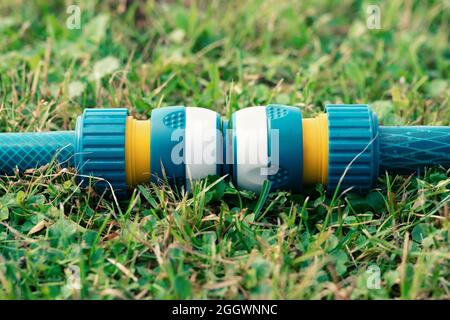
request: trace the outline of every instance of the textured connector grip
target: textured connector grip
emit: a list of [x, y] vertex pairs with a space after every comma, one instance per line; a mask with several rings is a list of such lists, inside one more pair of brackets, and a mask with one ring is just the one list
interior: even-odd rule
[[[184, 106], [174, 106], [172, 107], [160, 108], [152, 110], [151, 117], [151, 149], [150, 153], [151, 169], [151, 181], [156, 182], [165, 177], [172, 186], [180, 186], [184, 184], [186, 175], [185, 171], [184, 156], [185, 126], [186, 128], [186, 111]], [[182, 145], [182, 149], [176, 147]]]
[[420, 173], [425, 167], [438, 166], [442, 166], [445, 168], [450, 168], [450, 127], [438, 126], [409, 126], [389, 127], [381, 126], [379, 130], [380, 138], [380, 169], [382, 172], [386, 171], [399, 174], [408, 174], [414, 172]]
[[300, 192], [303, 184], [303, 172], [302, 119], [301, 113], [299, 109], [294, 107], [273, 104], [267, 106], [266, 110], [268, 127], [268, 138], [269, 144], [268, 148], [269, 154], [269, 173], [271, 168], [275, 170], [276, 174], [268, 174], [268, 180], [272, 182], [271, 190], [289, 190], [295, 193]]
[[40, 167], [49, 163], [55, 158], [61, 165], [68, 167], [73, 166], [74, 142], [74, 131], [67, 131], [65, 132], [24, 133], [4, 133], [0, 134], [0, 174], [11, 174], [16, 167], [22, 172], [27, 169]]
[[327, 109], [329, 125], [329, 166], [328, 181], [327, 185], [328, 191], [334, 191], [339, 185], [340, 191], [351, 188], [361, 192], [366, 191], [372, 187], [376, 181], [378, 174], [378, 144], [377, 133], [378, 129], [377, 118], [367, 105], [328, 105]]
[[115, 108], [113, 109], [85, 109], [83, 115], [78, 119], [76, 132], [77, 136], [75, 160], [76, 166], [80, 175], [80, 179], [86, 183], [85, 176], [90, 176], [102, 178], [107, 181], [98, 181], [95, 186], [100, 189], [110, 190], [109, 185], [110, 183], [116, 195], [120, 197], [125, 196], [127, 188], [126, 182], [125, 159], [125, 141], [126, 119], [128, 112], [126, 108]]

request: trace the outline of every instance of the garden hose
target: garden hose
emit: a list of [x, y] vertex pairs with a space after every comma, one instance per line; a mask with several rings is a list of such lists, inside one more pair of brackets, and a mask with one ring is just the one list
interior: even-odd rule
[[386, 171], [393, 174], [408, 174], [421, 171], [427, 167], [439, 166], [450, 169], [450, 126], [403, 126], [393, 127], [379, 126], [375, 113], [366, 105], [328, 105], [325, 112], [313, 118], [303, 118], [298, 108], [280, 105], [269, 105], [242, 109], [233, 113], [230, 121], [222, 120], [219, 114], [209, 109], [179, 106], [154, 109], [149, 120], [135, 120], [125, 108], [102, 109], [86, 109], [77, 120], [75, 131], [36, 133], [0, 133], [0, 174], [10, 174], [16, 170], [22, 171], [39, 167], [56, 159], [63, 167], [75, 167], [81, 180], [85, 183], [91, 177], [97, 177], [96, 188], [100, 190], [113, 189], [118, 196], [126, 196], [128, 191], [139, 183], [167, 181], [172, 186], [189, 188], [192, 181], [212, 175], [219, 176], [229, 175], [238, 188], [260, 192], [265, 182], [270, 181], [271, 190], [284, 190], [298, 193], [306, 186], [321, 183], [330, 191], [352, 189], [364, 193], [376, 184], [378, 176]]

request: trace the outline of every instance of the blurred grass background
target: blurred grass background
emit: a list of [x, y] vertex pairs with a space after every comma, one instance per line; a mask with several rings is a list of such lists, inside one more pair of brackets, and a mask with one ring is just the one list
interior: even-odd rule
[[[75, 120], [85, 107], [129, 107], [136, 117], [147, 118], [153, 108], [171, 105], [208, 107], [226, 116], [243, 107], [276, 103], [298, 106], [307, 117], [322, 111], [327, 103], [370, 103], [384, 124], [450, 125], [450, 59], [449, 30], [449, 1], [258, 1], [0, 1], [0, 128], [1, 132], [74, 129]], [[449, 271], [449, 172], [436, 168], [421, 177], [381, 177], [379, 188], [366, 195], [345, 194], [334, 200], [326, 197], [321, 186], [303, 195], [277, 193], [261, 198], [220, 181], [211, 187], [206, 180], [198, 184], [192, 195], [180, 195], [152, 185], [138, 187], [130, 201], [119, 204], [92, 191], [79, 189], [71, 172], [51, 165], [28, 173], [0, 179], [0, 298], [128, 298], [277, 298], [281, 299], [450, 298]], [[381, 30], [367, 28], [367, 6], [374, 4], [381, 8]], [[81, 10], [80, 29], [67, 28], [68, 6], [77, 4]], [[380, 288], [367, 286], [379, 272]]]

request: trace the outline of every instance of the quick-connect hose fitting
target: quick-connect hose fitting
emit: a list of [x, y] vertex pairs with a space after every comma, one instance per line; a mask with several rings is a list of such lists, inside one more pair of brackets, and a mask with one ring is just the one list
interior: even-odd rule
[[151, 157], [150, 161], [151, 175], [151, 180], [156, 183], [160, 179], [167, 178], [168, 182], [173, 186], [185, 184], [185, 167], [183, 162], [182, 145], [184, 138], [186, 119], [185, 108], [181, 106], [170, 107], [153, 110], [151, 116]]
[[269, 165], [270, 170], [268, 178], [271, 183], [271, 190], [288, 190], [297, 193], [302, 190], [304, 178], [304, 173], [301, 165], [303, 161], [304, 155], [302, 145], [303, 134], [302, 123], [302, 115], [298, 108], [288, 106], [272, 104], [266, 107], [266, 111], [268, 127], [269, 155], [270, 162]]
[[164, 108], [154, 109], [151, 115], [151, 180], [158, 183], [160, 179], [167, 179], [172, 186], [184, 186], [189, 187], [191, 181], [213, 175], [220, 176], [222, 172], [223, 156], [223, 144], [220, 115], [212, 110], [202, 108], [177, 106]]
[[270, 105], [266, 107], [261, 106], [242, 109], [234, 113], [231, 121], [232, 139], [229, 139], [232, 147], [227, 149], [232, 151], [233, 157], [227, 157], [233, 160], [231, 169], [235, 185], [241, 188], [259, 192], [266, 180], [271, 181], [271, 190], [287, 190], [298, 193], [302, 189], [304, 172], [303, 165], [304, 149], [302, 145], [303, 136], [301, 112], [298, 108], [281, 105]]
[[301, 191], [302, 187], [319, 183], [326, 185], [328, 191], [352, 189], [358, 191], [366, 191], [375, 185], [379, 172], [402, 173], [420, 172], [423, 168], [433, 166], [450, 167], [450, 127], [379, 127], [376, 116], [367, 105], [328, 105], [325, 113], [309, 119], [302, 117], [299, 108], [280, 105], [269, 105], [242, 109], [233, 113], [230, 121], [222, 121], [218, 113], [202, 108], [173, 107], [153, 109], [150, 120], [137, 120], [132, 118], [124, 108], [104, 109], [86, 109], [78, 119], [75, 131], [42, 133], [0, 133], [0, 174], [11, 174], [16, 166], [20, 171], [41, 166], [55, 159], [65, 166], [75, 166], [82, 182], [87, 183], [89, 176], [104, 178], [99, 181], [94, 179], [97, 189], [101, 191], [113, 189], [118, 197], [124, 197], [131, 188], [140, 183], [167, 179], [172, 186], [190, 188], [191, 181], [213, 175], [229, 175], [237, 187], [259, 192], [266, 181], [271, 181], [271, 190]]

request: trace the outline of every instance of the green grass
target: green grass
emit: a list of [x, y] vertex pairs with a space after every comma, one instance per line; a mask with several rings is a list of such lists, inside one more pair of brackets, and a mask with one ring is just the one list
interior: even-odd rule
[[[450, 173], [436, 167], [421, 177], [381, 176], [378, 187], [367, 195], [345, 194], [327, 197], [320, 185], [301, 195], [275, 193], [259, 198], [250, 192], [238, 191], [225, 180], [199, 182], [188, 196], [178, 194], [167, 188], [148, 185], [138, 187], [130, 200], [119, 203], [77, 186], [73, 172], [52, 165], [21, 175], [0, 178], [0, 299], [81, 299], [256, 298], [295, 299], [364, 299], [369, 298], [450, 299], [449, 202]], [[449, 5], [444, 1], [389, 1], [381, 3], [381, 31], [366, 28], [366, 6], [372, 3], [361, 1], [169, 1], [140, 1], [126, 8], [125, 1], [81, 1], [81, 30], [67, 30], [65, 1], [8, 1], [0, 3], [0, 132], [73, 129], [76, 117], [86, 107], [129, 107], [135, 116], [145, 119], [155, 107], [177, 105], [208, 107], [226, 116], [243, 107], [279, 103], [299, 106], [306, 117], [320, 112], [327, 103], [371, 103], [384, 124], [431, 124], [450, 125], [450, 86]], [[80, 272], [81, 290], [69, 286], [78, 267]], [[380, 290], [367, 287], [376, 273], [380, 269]]]

